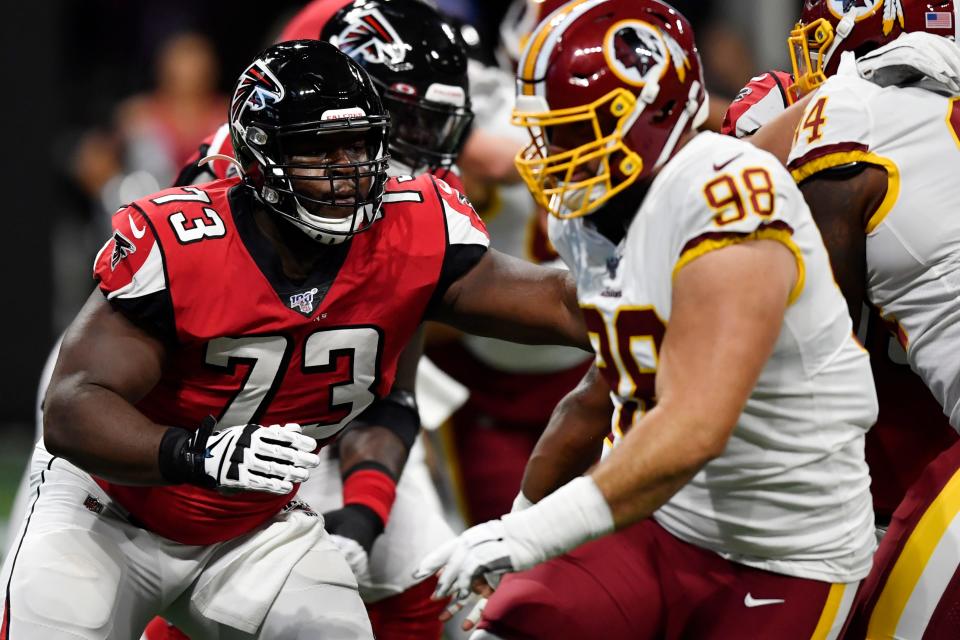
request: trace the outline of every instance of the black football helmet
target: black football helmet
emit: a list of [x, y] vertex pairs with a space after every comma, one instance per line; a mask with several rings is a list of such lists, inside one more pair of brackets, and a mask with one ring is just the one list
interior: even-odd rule
[[470, 106], [466, 46], [459, 31], [430, 6], [419, 0], [354, 0], [337, 11], [324, 27], [319, 37], [334, 44], [364, 67], [375, 83], [392, 120], [392, 133], [389, 143], [392, 173], [411, 173], [451, 167], [456, 161], [470, 128], [473, 116]]
[[379, 216], [387, 169], [386, 142], [389, 136], [389, 117], [368, 74], [349, 57], [328, 43], [312, 40], [297, 40], [274, 45], [261, 52], [241, 75], [234, 90], [229, 113], [230, 131], [236, 157], [244, 171], [244, 182], [254, 190], [258, 199], [270, 210], [294, 223], [311, 237], [323, 243], [336, 244], [369, 227]]

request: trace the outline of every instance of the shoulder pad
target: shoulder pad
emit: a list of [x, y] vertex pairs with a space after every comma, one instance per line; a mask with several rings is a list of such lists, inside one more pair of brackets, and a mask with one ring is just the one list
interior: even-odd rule
[[727, 135], [732, 135], [739, 138], [753, 133], [788, 107], [792, 103], [789, 91], [794, 82], [790, 73], [773, 70], [754, 77], [738, 94], [725, 113], [720, 133]]

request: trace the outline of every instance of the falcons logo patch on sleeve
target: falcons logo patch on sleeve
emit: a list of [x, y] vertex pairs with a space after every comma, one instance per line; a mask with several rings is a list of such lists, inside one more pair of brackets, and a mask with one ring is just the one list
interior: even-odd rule
[[130, 255], [136, 252], [136, 247], [130, 240], [119, 231], [115, 231], [112, 238], [114, 243], [110, 264], [112, 272], [119, 263]]

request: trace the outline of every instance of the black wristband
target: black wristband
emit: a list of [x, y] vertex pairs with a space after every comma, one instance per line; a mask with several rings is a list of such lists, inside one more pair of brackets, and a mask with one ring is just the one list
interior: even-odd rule
[[159, 447], [158, 458], [159, 470], [164, 479], [171, 484], [183, 484], [191, 481], [193, 477], [193, 454], [187, 455], [185, 451], [189, 450], [193, 435], [185, 429], [170, 427], [164, 433]]
[[216, 481], [204, 472], [204, 457], [207, 441], [213, 429], [216, 425], [216, 421], [211, 415], [202, 421], [197, 431], [191, 432], [181, 428], [171, 427], [164, 433], [158, 451], [158, 465], [162, 477], [172, 484], [190, 483], [198, 486], [209, 487], [216, 487]]
[[375, 539], [384, 531], [384, 524], [380, 516], [369, 507], [359, 504], [348, 504], [341, 508], [324, 514], [325, 524], [325, 529], [330, 533], [355, 540], [369, 554]]

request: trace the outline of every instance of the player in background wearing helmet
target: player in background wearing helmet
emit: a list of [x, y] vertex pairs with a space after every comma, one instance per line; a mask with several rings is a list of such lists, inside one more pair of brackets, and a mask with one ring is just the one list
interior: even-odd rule
[[[99, 287], [68, 331], [46, 396], [44, 441], [33, 456], [38, 492], [3, 570], [6, 592], [2, 636], [22, 638], [135, 638], [151, 616], [162, 611], [194, 637], [373, 637], [353, 573], [322, 528], [322, 520], [295, 496], [296, 487], [320, 461], [313, 452], [394, 387], [398, 358], [424, 317], [524, 340], [555, 340], [588, 347], [568, 276], [559, 271], [531, 267], [487, 250], [484, 228], [466, 199], [437, 178], [386, 179], [388, 117], [366, 72], [326, 42], [296, 41], [267, 48], [240, 76], [230, 108], [231, 133], [244, 176], [156, 193], [116, 213], [113, 233], [94, 263]], [[399, 475], [410, 445], [406, 430], [383, 428], [372, 463]], [[540, 302], [522, 309], [504, 291]]]
[[[950, 284], [960, 250], [951, 240], [958, 232], [950, 215], [959, 201], [950, 169], [955, 163], [957, 75], [957, 7], [954, 2], [807, 2], [790, 42], [799, 94], [807, 92], [808, 105], [800, 118], [793, 116], [797, 132], [788, 160], [824, 237], [838, 281], [869, 347], [881, 403], [878, 423], [867, 440], [867, 459], [872, 471], [874, 500], [880, 530], [886, 529], [871, 572], [858, 597], [849, 637], [904, 638], [955, 637], [960, 631], [953, 613], [960, 605], [958, 562], [947, 550], [960, 547], [960, 536], [951, 525], [960, 505], [951, 498], [951, 483], [960, 465], [960, 445], [956, 445], [958, 374], [950, 347], [957, 308]], [[746, 132], [739, 122], [749, 120], [753, 129], [776, 116], [776, 107], [758, 117], [755, 107], [746, 103], [728, 116], [738, 132]], [[774, 102], [756, 86], [747, 88], [744, 103]], [[840, 60], [853, 52], [858, 62]]]
[[[597, 352], [597, 366], [615, 407], [608, 454], [588, 476], [573, 479], [547, 496], [526, 494], [537, 504], [473, 528], [423, 561], [424, 573], [443, 568], [438, 593], [462, 599], [505, 572], [529, 570], [504, 579], [488, 603], [477, 637], [521, 638], [588, 637], [619, 638], [704, 637], [837, 637], [860, 580], [868, 573], [874, 543], [863, 439], [877, 412], [867, 356], [855, 342], [842, 296], [834, 285], [826, 252], [798, 188], [774, 157], [733, 138], [694, 131], [706, 104], [699, 58], [687, 20], [656, 0], [586, 0], [566, 5], [540, 25], [530, 39], [519, 68], [516, 121], [529, 129], [533, 143], [516, 161], [531, 190], [553, 215], [549, 235], [577, 278], [579, 300]], [[545, 438], [588, 427], [573, 418]], [[556, 446], [555, 464], [564, 467], [563, 446]]]

